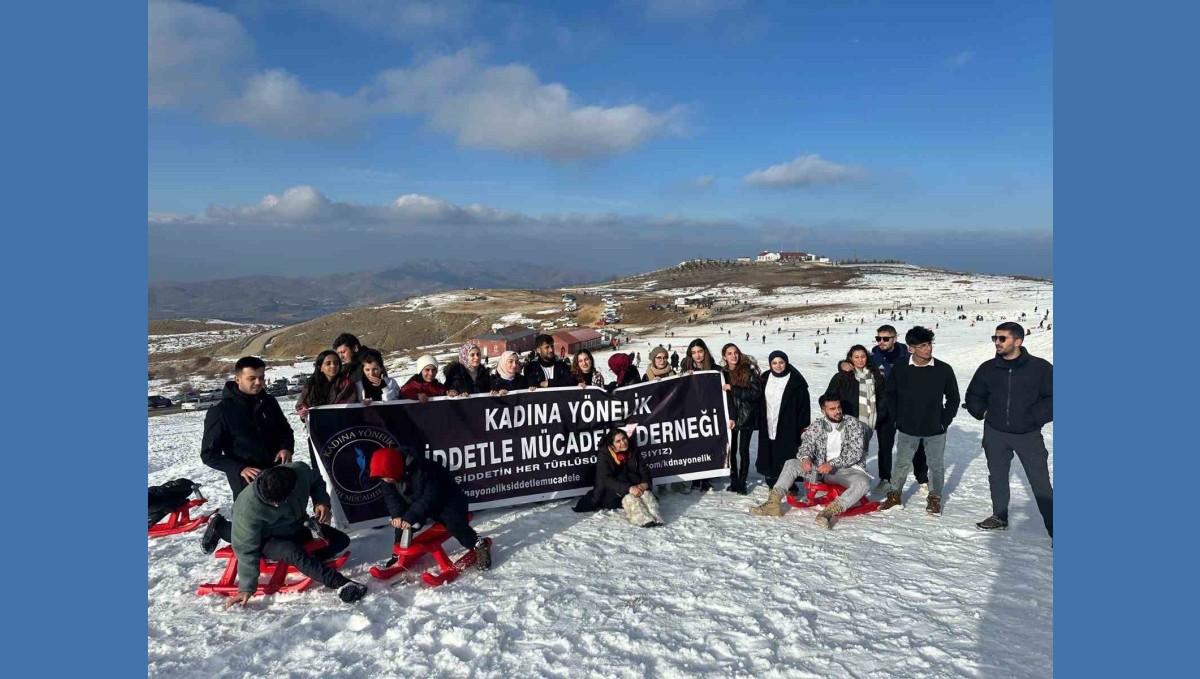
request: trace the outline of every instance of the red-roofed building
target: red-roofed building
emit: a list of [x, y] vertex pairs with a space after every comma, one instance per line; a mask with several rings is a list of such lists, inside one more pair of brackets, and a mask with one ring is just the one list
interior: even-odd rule
[[505, 351], [512, 351], [520, 353], [533, 349], [537, 331], [522, 326], [515, 325], [505, 327], [495, 331], [474, 337], [471, 341], [478, 345], [487, 357], [497, 357]]
[[603, 346], [604, 342], [600, 333], [593, 329], [587, 328], [573, 328], [559, 331], [553, 334], [555, 354], [559, 356], [565, 355], [570, 356], [582, 349], [591, 349]]

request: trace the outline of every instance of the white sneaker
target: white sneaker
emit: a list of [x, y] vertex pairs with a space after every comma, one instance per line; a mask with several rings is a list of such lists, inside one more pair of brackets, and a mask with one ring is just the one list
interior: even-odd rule
[[917, 494], [922, 497], [927, 497], [929, 494], [929, 483], [923, 483], [919, 484]]

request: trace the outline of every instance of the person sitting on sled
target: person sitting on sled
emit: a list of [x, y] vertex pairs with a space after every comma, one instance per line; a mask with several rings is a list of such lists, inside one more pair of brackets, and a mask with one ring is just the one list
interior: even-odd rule
[[[234, 502], [231, 521], [217, 514], [210, 522], [200, 543], [205, 554], [213, 554], [220, 538], [230, 542], [238, 561], [238, 594], [225, 603], [227, 608], [238, 603], [245, 604], [258, 588], [261, 558], [285, 562], [294, 566], [303, 574], [337, 591], [340, 598], [348, 604], [366, 595], [367, 587], [349, 579], [324, 563], [343, 551], [350, 544], [350, 537], [328, 524], [331, 518], [330, 499], [323, 480], [302, 462], [293, 462], [262, 470]], [[328, 545], [309, 554], [303, 547], [314, 537], [306, 526], [308, 501], [311, 497], [322, 537]]]
[[[468, 499], [447, 469], [437, 462], [429, 460], [410, 449], [403, 452], [394, 448], [381, 448], [372, 454], [370, 462], [370, 475], [383, 481], [383, 495], [395, 532], [395, 542], [400, 543], [404, 530], [430, 524], [431, 520], [441, 523], [462, 546], [475, 551], [477, 569], [489, 571], [491, 564], [490, 545], [468, 523]], [[393, 554], [380, 568], [392, 568], [398, 558]]]
[[597, 462], [595, 484], [592, 492], [581, 497], [573, 509], [577, 512], [587, 512], [602, 509], [624, 509], [628, 519], [633, 525], [643, 527], [663, 526], [663, 522], [656, 499], [651, 491], [653, 479], [639, 452], [632, 447], [630, 438], [637, 425], [632, 423], [622, 427], [614, 427], [603, 436], [600, 442]]
[[816, 521], [819, 526], [831, 529], [833, 516], [853, 507], [870, 490], [871, 478], [865, 469], [864, 435], [866, 427], [855, 417], [843, 417], [840, 398], [836, 393], [826, 393], [818, 399], [824, 417], [816, 421], [803, 432], [797, 457], [784, 463], [779, 479], [770, 491], [766, 502], [751, 509], [750, 513], [755, 515], [782, 516], [781, 500], [793, 482], [802, 475], [810, 484], [820, 482], [845, 486], [846, 490], [817, 515]]

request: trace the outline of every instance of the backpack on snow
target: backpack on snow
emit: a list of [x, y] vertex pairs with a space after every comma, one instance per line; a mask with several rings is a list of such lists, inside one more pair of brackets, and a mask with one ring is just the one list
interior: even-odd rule
[[197, 485], [188, 478], [179, 478], [158, 486], [152, 486], [148, 488], [148, 523], [151, 528], [167, 515], [185, 503]]

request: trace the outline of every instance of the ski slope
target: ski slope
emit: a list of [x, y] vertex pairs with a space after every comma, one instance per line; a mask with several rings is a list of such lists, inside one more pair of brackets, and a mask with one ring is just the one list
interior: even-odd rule
[[[982, 534], [972, 526], [991, 512], [980, 424], [962, 410], [947, 434], [944, 516], [928, 517], [912, 480], [905, 494], [907, 510], [842, 519], [831, 532], [814, 526], [815, 510], [789, 510], [782, 519], [747, 514], [768, 492], [754, 473], [750, 498], [724, 492], [660, 495], [665, 528], [633, 528], [617, 513], [574, 514], [569, 500], [476, 513], [476, 527], [494, 540], [492, 572], [468, 574], [436, 590], [415, 582], [383, 583], [366, 572], [390, 551], [391, 530], [356, 532], [346, 573], [371, 588], [365, 600], [349, 606], [318, 586], [300, 594], [255, 598], [247, 609], [223, 610], [223, 596], [196, 597], [196, 586], [219, 577], [223, 564], [201, 554], [196, 533], [148, 540], [148, 675], [152, 677], [547, 677], [1046, 677], [1052, 675], [1053, 553], [1020, 465], [1014, 460], [1009, 531]], [[977, 365], [995, 354], [988, 337], [1002, 318], [1029, 313], [1025, 326], [1035, 328], [1053, 294], [1049, 283], [881, 266], [851, 289], [792, 290], [756, 297], [751, 315], [727, 324], [673, 326], [676, 336], [642, 335], [621, 351], [639, 351], [644, 362], [652, 345], [669, 343], [682, 354], [691, 338], [703, 337], [714, 352], [730, 340], [764, 364], [769, 351], [783, 349], [809, 382], [813, 405], [851, 344], [871, 346], [876, 327], [891, 317], [874, 311], [897, 300], [917, 307], [895, 323], [901, 334], [916, 323], [936, 329], [934, 357], [953, 366], [963, 393]], [[202, 483], [212, 506], [227, 506], [231, 498], [223, 477], [199, 463], [203, 412], [187, 412], [148, 420], [148, 484], [185, 476]], [[837, 310], [784, 321], [764, 306], [837, 303]], [[1031, 353], [1053, 361], [1053, 331], [1037, 331], [1024, 342]], [[974, 324], [956, 319], [956, 304], [988, 319]], [[287, 400], [283, 403], [300, 440], [302, 429]], [[1044, 430], [1053, 470], [1053, 427]], [[598, 352], [596, 362], [605, 367], [610, 352]], [[832, 330], [818, 355], [813, 345]], [[868, 469], [875, 476], [874, 442]]]

